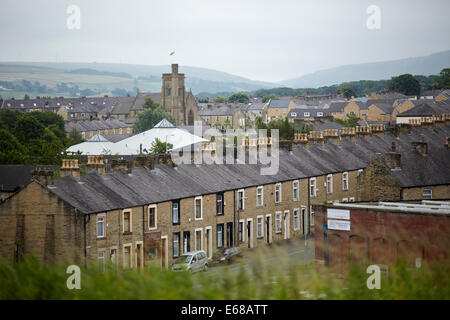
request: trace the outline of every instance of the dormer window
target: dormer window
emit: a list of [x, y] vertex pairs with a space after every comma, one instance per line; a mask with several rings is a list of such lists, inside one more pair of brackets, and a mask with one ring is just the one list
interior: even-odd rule
[[310, 117], [310, 113], [308, 112], [304, 112], [304, 116], [306, 117]]
[[317, 112], [317, 116], [322, 117], [323, 116], [323, 112]]
[[295, 112], [291, 112], [291, 116], [293, 117], [297, 117], [297, 113]]

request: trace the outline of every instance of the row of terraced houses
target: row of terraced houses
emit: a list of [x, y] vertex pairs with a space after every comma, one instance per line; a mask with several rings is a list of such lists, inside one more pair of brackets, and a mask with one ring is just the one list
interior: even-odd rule
[[147, 264], [154, 263], [165, 268], [169, 266], [173, 259], [188, 251], [203, 249], [209, 258], [220, 248], [236, 246], [253, 248], [308, 235], [315, 223], [313, 205], [342, 202], [397, 201], [450, 198], [450, 174], [448, 140], [450, 133], [449, 119], [432, 124], [434, 125], [395, 128], [390, 131], [379, 130], [372, 132], [361, 130], [331, 140], [324, 137], [296, 143], [291, 150], [280, 150], [278, 172], [274, 175], [260, 175], [261, 164], [190, 164], [174, 165], [168, 155], [137, 157], [130, 161], [90, 156], [85, 169], [88, 173], [80, 176], [80, 167], [77, 160], [65, 160], [58, 179], [48, 170], [36, 170], [30, 182], [0, 204], [0, 258], [17, 261], [32, 253], [48, 263], [65, 261], [82, 265], [97, 263], [102, 267], [109, 265], [140, 268]]

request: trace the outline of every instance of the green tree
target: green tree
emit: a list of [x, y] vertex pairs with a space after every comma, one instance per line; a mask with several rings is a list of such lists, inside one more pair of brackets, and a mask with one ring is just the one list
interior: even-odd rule
[[0, 129], [0, 164], [23, 164], [27, 162], [28, 153], [26, 147], [21, 144], [18, 139], [7, 130], [5, 129]]
[[61, 153], [64, 152], [65, 148], [63, 144], [59, 138], [55, 134], [51, 129], [45, 127], [45, 130], [41, 140], [40, 141], [40, 150], [38, 164], [59, 164], [61, 161]]
[[39, 139], [44, 133], [45, 128], [36, 118], [33, 113], [24, 113], [16, 122], [13, 131], [14, 135], [18, 138], [19, 141], [25, 145], [29, 145], [35, 139]]
[[223, 97], [219, 96], [215, 98], [214, 97], [213, 101], [218, 102], [225, 102], [227, 99]]
[[270, 95], [266, 95], [262, 97], [262, 102], [265, 103], [269, 101], [270, 100], [275, 100], [280, 98], [277, 95], [273, 94], [268, 94]]
[[450, 89], [450, 68], [445, 68], [439, 73], [441, 74], [437, 77], [436, 77], [434, 83], [433, 81], [433, 85], [437, 88], [442, 89]]
[[407, 95], [419, 95], [421, 90], [420, 82], [416, 79], [410, 74], [404, 74], [396, 77], [392, 77], [391, 79], [388, 83], [388, 88], [390, 91], [394, 91]]
[[160, 139], [156, 138], [152, 143], [151, 150], [150, 148], [150, 153], [155, 154], [164, 154], [168, 151], [169, 151], [173, 148], [173, 144], [167, 142], [162, 142]]
[[139, 133], [150, 129], [154, 127], [160, 121], [165, 118], [174, 125], [176, 123], [170, 113], [165, 112], [162, 107], [157, 107], [153, 109], [148, 108], [143, 111], [137, 115], [137, 119], [134, 125], [134, 132]]
[[84, 142], [84, 138], [83, 140], [81, 133], [76, 130], [76, 128], [73, 128], [71, 132], [69, 134], [69, 139], [72, 140], [68, 143], [71, 145], [74, 144], [78, 144]]
[[228, 99], [228, 101], [233, 103], [237, 102], [242, 103], [246, 103], [250, 102], [250, 99], [248, 95], [244, 93], [238, 93], [231, 95]]
[[144, 104], [141, 106], [145, 109], [154, 109], [162, 106], [159, 103], [155, 102], [154, 102], [152, 98], [148, 97], [147, 99], [146, 97]]
[[345, 87], [343, 87], [338, 90], [338, 93], [342, 94], [347, 99], [352, 97], [356, 97], [356, 95], [355, 91], [351, 88]]
[[14, 110], [7, 109], [4, 109], [0, 110], [0, 128], [3, 128], [8, 130], [11, 132], [14, 128], [15, 123], [22, 114], [21, 112]]

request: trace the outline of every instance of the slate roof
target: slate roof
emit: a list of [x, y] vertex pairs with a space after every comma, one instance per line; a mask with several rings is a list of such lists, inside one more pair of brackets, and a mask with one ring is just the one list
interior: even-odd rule
[[427, 103], [425, 102], [397, 115], [397, 117], [402, 117], [421, 116], [425, 116], [440, 115], [446, 113], [450, 113], [450, 109], [447, 104], [435, 104]]
[[18, 190], [22, 188], [28, 184], [31, 180], [31, 173], [34, 169], [38, 168], [45, 169], [50, 169], [55, 170], [59, 166], [43, 165], [38, 166], [34, 165], [0, 165], [0, 192], [13, 192]]
[[218, 103], [210, 104], [212, 103], [208, 103], [204, 104], [199, 104], [199, 115], [202, 116], [233, 116], [233, 115], [235, 111], [240, 106], [238, 104]]
[[127, 128], [131, 126], [123, 122], [116, 119], [111, 118], [106, 120], [100, 119], [102, 120], [87, 120], [75, 122], [66, 122], [65, 127], [65, 132], [71, 132], [75, 128], [79, 132], [95, 131], [99, 130], [112, 129]]
[[386, 103], [373, 103], [367, 106], [369, 107], [373, 105], [380, 109], [385, 114], [391, 114], [393, 112], [394, 108], [392, 104]]
[[[168, 165], [156, 165], [155, 169], [141, 168], [134, 168], [130, 175], [119, 171], [114, 171], [103, 176], [93, 172], [82, 176], [80, 182], [68, 176], [55, 180], [54, 185], [47, 189], [84, 213], [94, 213], [160, 202], [229, 190], [316, 176], [365, 168], [374, 157], [391, 151], [391, 141], [396, 141], [398, 151], [401, 155], [401, 170], [391, 172], [402, 187], [445, 184], [450, 184], [450, 149], [444, 147], [445, 138], [450, 132], [450, 126], [418, 129], [408, 133], [400, 133], [399, 139], [386, 131], [384, 138], [374, 135], [369, 139], [361, 137], [354, 142], [347, 138], [336, 144], [330, 141], [324, 145], [314, 144], [307, 148], [300, 145], [291, 152], [280, 151], [279, 169], [277, 175], [260, 175], [261, 165], [240, 164], [208, 165], [183, 164], [174, 168]], [[412, 151], [410, 146], [412, 141], [423, 141], [428, 143], [428, 155], [422, 156]]]
[[268, 106], [268, 108], [288, 108], [291, 101], [290, 99], [278, 99], [274, 100], [270, 100], [270, 102]]

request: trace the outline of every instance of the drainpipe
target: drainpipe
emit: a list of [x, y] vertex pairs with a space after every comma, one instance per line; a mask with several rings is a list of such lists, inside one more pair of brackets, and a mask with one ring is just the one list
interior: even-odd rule
[[142, 264], [144, 267], [145, 253], [145, 205], [143, 205], [142, 208], [142, 233], [143, 238], [142, 247], [144, 259], [143, 258]]
[[[83, 221], [84, 239], [84, 264], [85, 270], [87, 267], [87, 231], [86, 233], [87, 226], [87, 216], [85, 213], [83, 216]], [[76, 207], [75, 210], [76, 215], [78, 211]]]
[[[237, 244], [239, 240], [238, 237], [239, 227], [236, 223], [236, 190], [234, 190], [233, 193], [233, 199], [234, 207], [233, 205], [234, 215], [234, 228], [233, 233], [235, 233], [234, 237], [233, 238], [233, 244], [231, 245], [235, 246], [236, 242]], [[236, 236], [237, 233], [237, 238]]]

